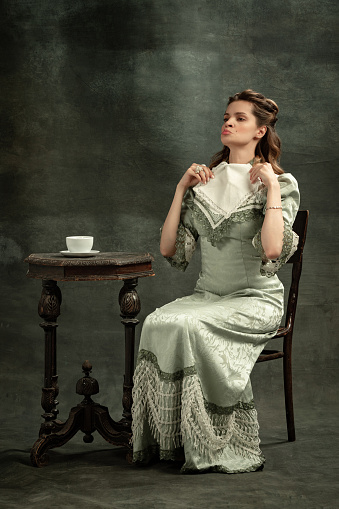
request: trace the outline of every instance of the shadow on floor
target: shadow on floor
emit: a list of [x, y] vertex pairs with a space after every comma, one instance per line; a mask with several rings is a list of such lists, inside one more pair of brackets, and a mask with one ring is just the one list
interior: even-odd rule
[[27, 439], [12, 432], [11, 441], [2, 440], [8, 446], [2, 450], [0, 459], [1, 499], [0, 506], [9, 509], [19, 508], [28, 509], [90, 509], [110, 508], [115, 509], [137, 508], [144, 509], [217, 509], [221, 508], [242, 509], [295, 509], [336, 509], [339, 494], [335, 466], [337, 462], [335, 442], [338, 438], [337, 426], [314, 421], [306, 426], [299, 425], [296, 443], [288, 443], [285, 438], [285, 429], [273, 427], [262, 431], [262, 449], [267, 461], [263, 471], [233, 475], [211, 473], [192, 476], [180, 475], [181, 463], [157, 462], [147, 467], [137, 467], [126, 462], [126, 449], [111, 447], [98, 436], [92, 444], [83, 444], [81, 434], [61, 448], [49, 451], [49, 465], [42, 468], [31, 467]]

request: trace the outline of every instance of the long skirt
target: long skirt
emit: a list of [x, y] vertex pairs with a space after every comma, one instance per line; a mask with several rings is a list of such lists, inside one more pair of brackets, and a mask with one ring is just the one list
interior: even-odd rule
[[221, 297], [209, 292], [197, 292], [190, 296], [178, 299], [156, 310], [146, 318], [141, 335], [140, 347], [134, 379], [132, 416], [133, 420], [133, 460], [146, 463], [155, 455], [163, 459], [175, 460], [180, 452], [184, 451], [185, 460], [181, 473], [213, 471], [231, 473], [255, 471], [262, 468], [265, 460], [259, 446], [258, 423], [250, 379], [250, 374], [259, 355], [266, 343], [276, 332], [281, 320], [281, 306], [266, 300], [261, 292], [251, 289]]

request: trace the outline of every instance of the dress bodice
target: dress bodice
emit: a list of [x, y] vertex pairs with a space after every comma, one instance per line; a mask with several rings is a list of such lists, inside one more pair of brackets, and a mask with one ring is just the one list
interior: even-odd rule
[[[284, 227], [283, 249], [278, 259], [270, 261], [265, 255], [261, 242], [261, 229], [266, 211], [267, 189], [261, 184], [249, 185], [247, 182], [250, 165], [229, 165], [222, 163], [215, 169], [215, 178], [210, 187], [199, 185], [188, 190], [183, 200], [180, 223], [178, 229], [175, 255], [167, 260], [179, 270], [185, 270], [193, 253], [197, 240], [201, 238], [202, 268], [196, 290], [202, 289], [223, 294], [229, 293], [232, 288], [239, 290], [245, 287], [271, 288], [272, 283], [264, 280], [275, 275], [277, 271], [296, 250], [298, 243], [298, 236], [293, 232], [292, 227], [299, 205], [299, 193], [297, 181], [288, 173], [277, 176], [281, 191], [281, 198]], [[239, 166], [239, 176], [235, 171]], [[281, 287], [276, 276], [276, 284]], [[225, 196], [229, 196], [229, 200], [225, 200]]]
[[259, 230], [263, 219], [259, 217], [242, 223], [236, 223], [232, 225], [229, 232], [214, 246], [204, 237], [200, 237], [201, 253], [201, 269], [195, 290], [212, 292], [218, 295], [226, 295], [246, 289], [251, 288], [255, 289], [268, 290], [272, 287], [282, 289], [281, 283], [275, 278], [264, 278], [260, 272], [260, 268], [262, 261], [261, 257], [257, 250], [252, 246], [252, 239]]

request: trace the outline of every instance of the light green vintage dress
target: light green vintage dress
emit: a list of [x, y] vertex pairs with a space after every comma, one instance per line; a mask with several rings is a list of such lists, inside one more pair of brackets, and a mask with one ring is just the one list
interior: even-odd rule
[[134, 378], [133, 401], [133, 461], [147, 462], [153, 455], [159, 455], [161, 459], [175, 459], [179, 448], [184, 448], [185, 462], [181, 470], [184, 473], [210, 470], [228, 473], [256, 471], [265, 461], [259, 446], [257, 413], [253, 403], [250, 375], [257, 358], [267, 342], [277, 332], [283, 313], [283, 286], [275, 273], [297, 249], [298, 237], [291, 229], [300, 203], [297, 181], [290, 173], [277, 177], [280, 184], [285, 228], [283, 250], [278, 260], [267, 260], [262, 248], [260, 234], [265, 212], [266, 188], [259, 182], [253, 186], [249, 179], [250, 165], [222, 163], [214, 169], [215, 178], [205, 186], [201, 184], [188, 190], [183, 201], [181, 217], [177, 235], [176, 254], [167, 260], [177, 268], [185, 271], [199, 237], [201, 245], [201, 271], [193, 294], [176, 300], [157, 309], [146, 318], [142, 330], [139, 353]]

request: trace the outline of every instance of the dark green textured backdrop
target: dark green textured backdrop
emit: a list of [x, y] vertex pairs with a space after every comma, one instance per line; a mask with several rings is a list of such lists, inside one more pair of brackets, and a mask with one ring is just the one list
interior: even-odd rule
[[[154, 254], [156, 277], [140, 280], [139, 290], [142, 303], [141, 321], [154, 308], [192, 291], [199, 269], [199, 253], [184, 275], [170, 268], [158, 252], [159, 229], [168, 209], [177, 181], [192, 162], [208, 163], [210, 156], [220, 148], [220, 126], [227, 97], [250, 86], [276, 100], [281, 110], [277, 127], [283, 143], [282, 166], [299, 180], [302, 207], [311, 211], [294, 344], [294, 370], [297, 434], [301, 413], [321, 413], [334, 404], [338, 354], [335, 330], [336, 309], [334, 286], [335, 256], [338, 250], [335, 234], [336, 216], [337, 73], [335, 47], [336, 1], [195, 0], [177, 1], [111, 0], [1, 1], [1, 103], [0, 245], [2, 274], [1, 293], [1, 415], [4, 429], [25, 429], [29, 446], [36, 437], [40, 420], [40, 394], [43, 378], [43, 333], [38, 325], [37, 304], [40, 294], [40, 282], [26, 279], [23, 258], [31, 253], [58, 251], [65, 248], [65, 235], [95, 235], [94, 248], [105, 251], [149, 251]], [[111, 408], [113, 416], [119, 417], [123, 366], [123, 333], [117, 303], [119, 283], [60, 283], [64, 298], [58, 332], [58, 371], [60, 378], [60, 414], [65, 418], [70, 406], [80, 401], [73, 391], [83, 359], [90, 358], [102, 389], [97, 399]], [[253, 380], [262, 426], [268, 425], [272, 415], [284, 418], [280, 365], [256, 366]]]

